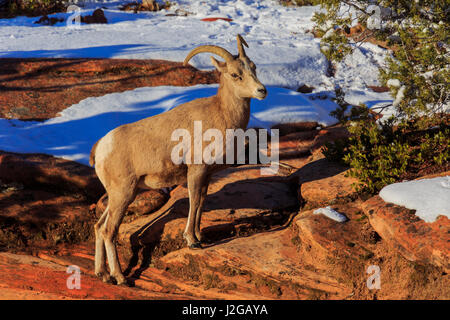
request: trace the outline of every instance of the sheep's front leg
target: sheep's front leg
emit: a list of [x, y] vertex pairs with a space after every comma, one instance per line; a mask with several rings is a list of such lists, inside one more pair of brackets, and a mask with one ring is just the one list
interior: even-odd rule
[[206, 181], [206, 168], [198, 166], [193, 166], [188, 169], [188, 179], [189, 203], [190, 205], [188, 219], [185, 230], [183, 235], [186, 240], [189, 247], [194, 249], [197, 248], [201, 248], [201, 245], [194, 232], [195, 225], [196, 219], [197, 214], [202, 203], [202, 191], [205, 185]]
[[202, 212], [203, 212], [203, 207], [205, 199], [206, 199], [209, 182], [208, 178], [203, 187], [202, 186], [200, 202], [197, 211], [195, 219], [195, 235], [197, 239], [201, 242], [202, 240], [200, 228]]

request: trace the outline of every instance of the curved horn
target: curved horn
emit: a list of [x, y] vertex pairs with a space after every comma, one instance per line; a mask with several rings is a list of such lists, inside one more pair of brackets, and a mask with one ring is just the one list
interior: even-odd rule
[[225, 49], [221, 47], [212, 45], [204, 45], [196, 48], [191, 51], [185, 59], [184, 61], [184, 65], [187, 65], [191, 58], [197, 54], [204, 52], [209, 52], [217, 55], [221, 57], [227, 62], [228, 62], [234, 59], [232, 55]]
[[245, 45], [248, 49], [248, 44], [246, 42], [239, 33], [237, 36], [237, 41], [239, 53], [239, 57], [246, 57], [246, 54], [243, 45]]

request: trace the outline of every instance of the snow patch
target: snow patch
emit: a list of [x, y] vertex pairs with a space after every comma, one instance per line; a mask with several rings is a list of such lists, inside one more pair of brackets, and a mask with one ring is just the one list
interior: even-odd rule
[[333, 220], [341, 223], [346, 221], [348, 220], [346, 216], [340, 213], [333, 209], [329, 206], [327, 206], [327, 207], [314, 210], [313, 214], [322, 214], [329, 218]]
[[414, 214], [426, 222], [434, 222], [440, 214], [450, 218], [450, 176], [436, 178], [417, 180], [392, 184], [385, 187], [380, 191], [379, 195], [384, 201], [408, 208], [417, 212]]
[[390, 87], [400, 87], [401, 85], [400, 81], [397, 79], [389, 79], [387, 82], [387, 86]]
[[406, 88], [405, 86], [401, 86], [397, 93], [396, 97], [393, 103], [393, 106], [396, 107], [399, 105], [404, 98], [405, 96], [405, 92]]

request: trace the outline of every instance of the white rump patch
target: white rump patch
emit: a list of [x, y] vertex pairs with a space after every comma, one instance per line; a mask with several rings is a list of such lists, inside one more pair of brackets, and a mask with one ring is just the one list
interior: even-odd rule
[[114, 131], [116, 130], [111, 130], [107, 135], [102, 138], [97, 146], [95, 153], [95, 162], [99, 164], [103, 163], [105, 159], [109, 156], [113, 149], [114, 139]]

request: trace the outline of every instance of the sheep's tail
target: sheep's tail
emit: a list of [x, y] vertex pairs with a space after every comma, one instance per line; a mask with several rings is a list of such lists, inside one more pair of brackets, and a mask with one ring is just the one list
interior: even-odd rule
[[95, 162], [95, 154], [97, 146], [100, 140], [98, 140], [94, 145], [91, 150], [90, 154], [89, 163], [92, 166], [94, 166]]

